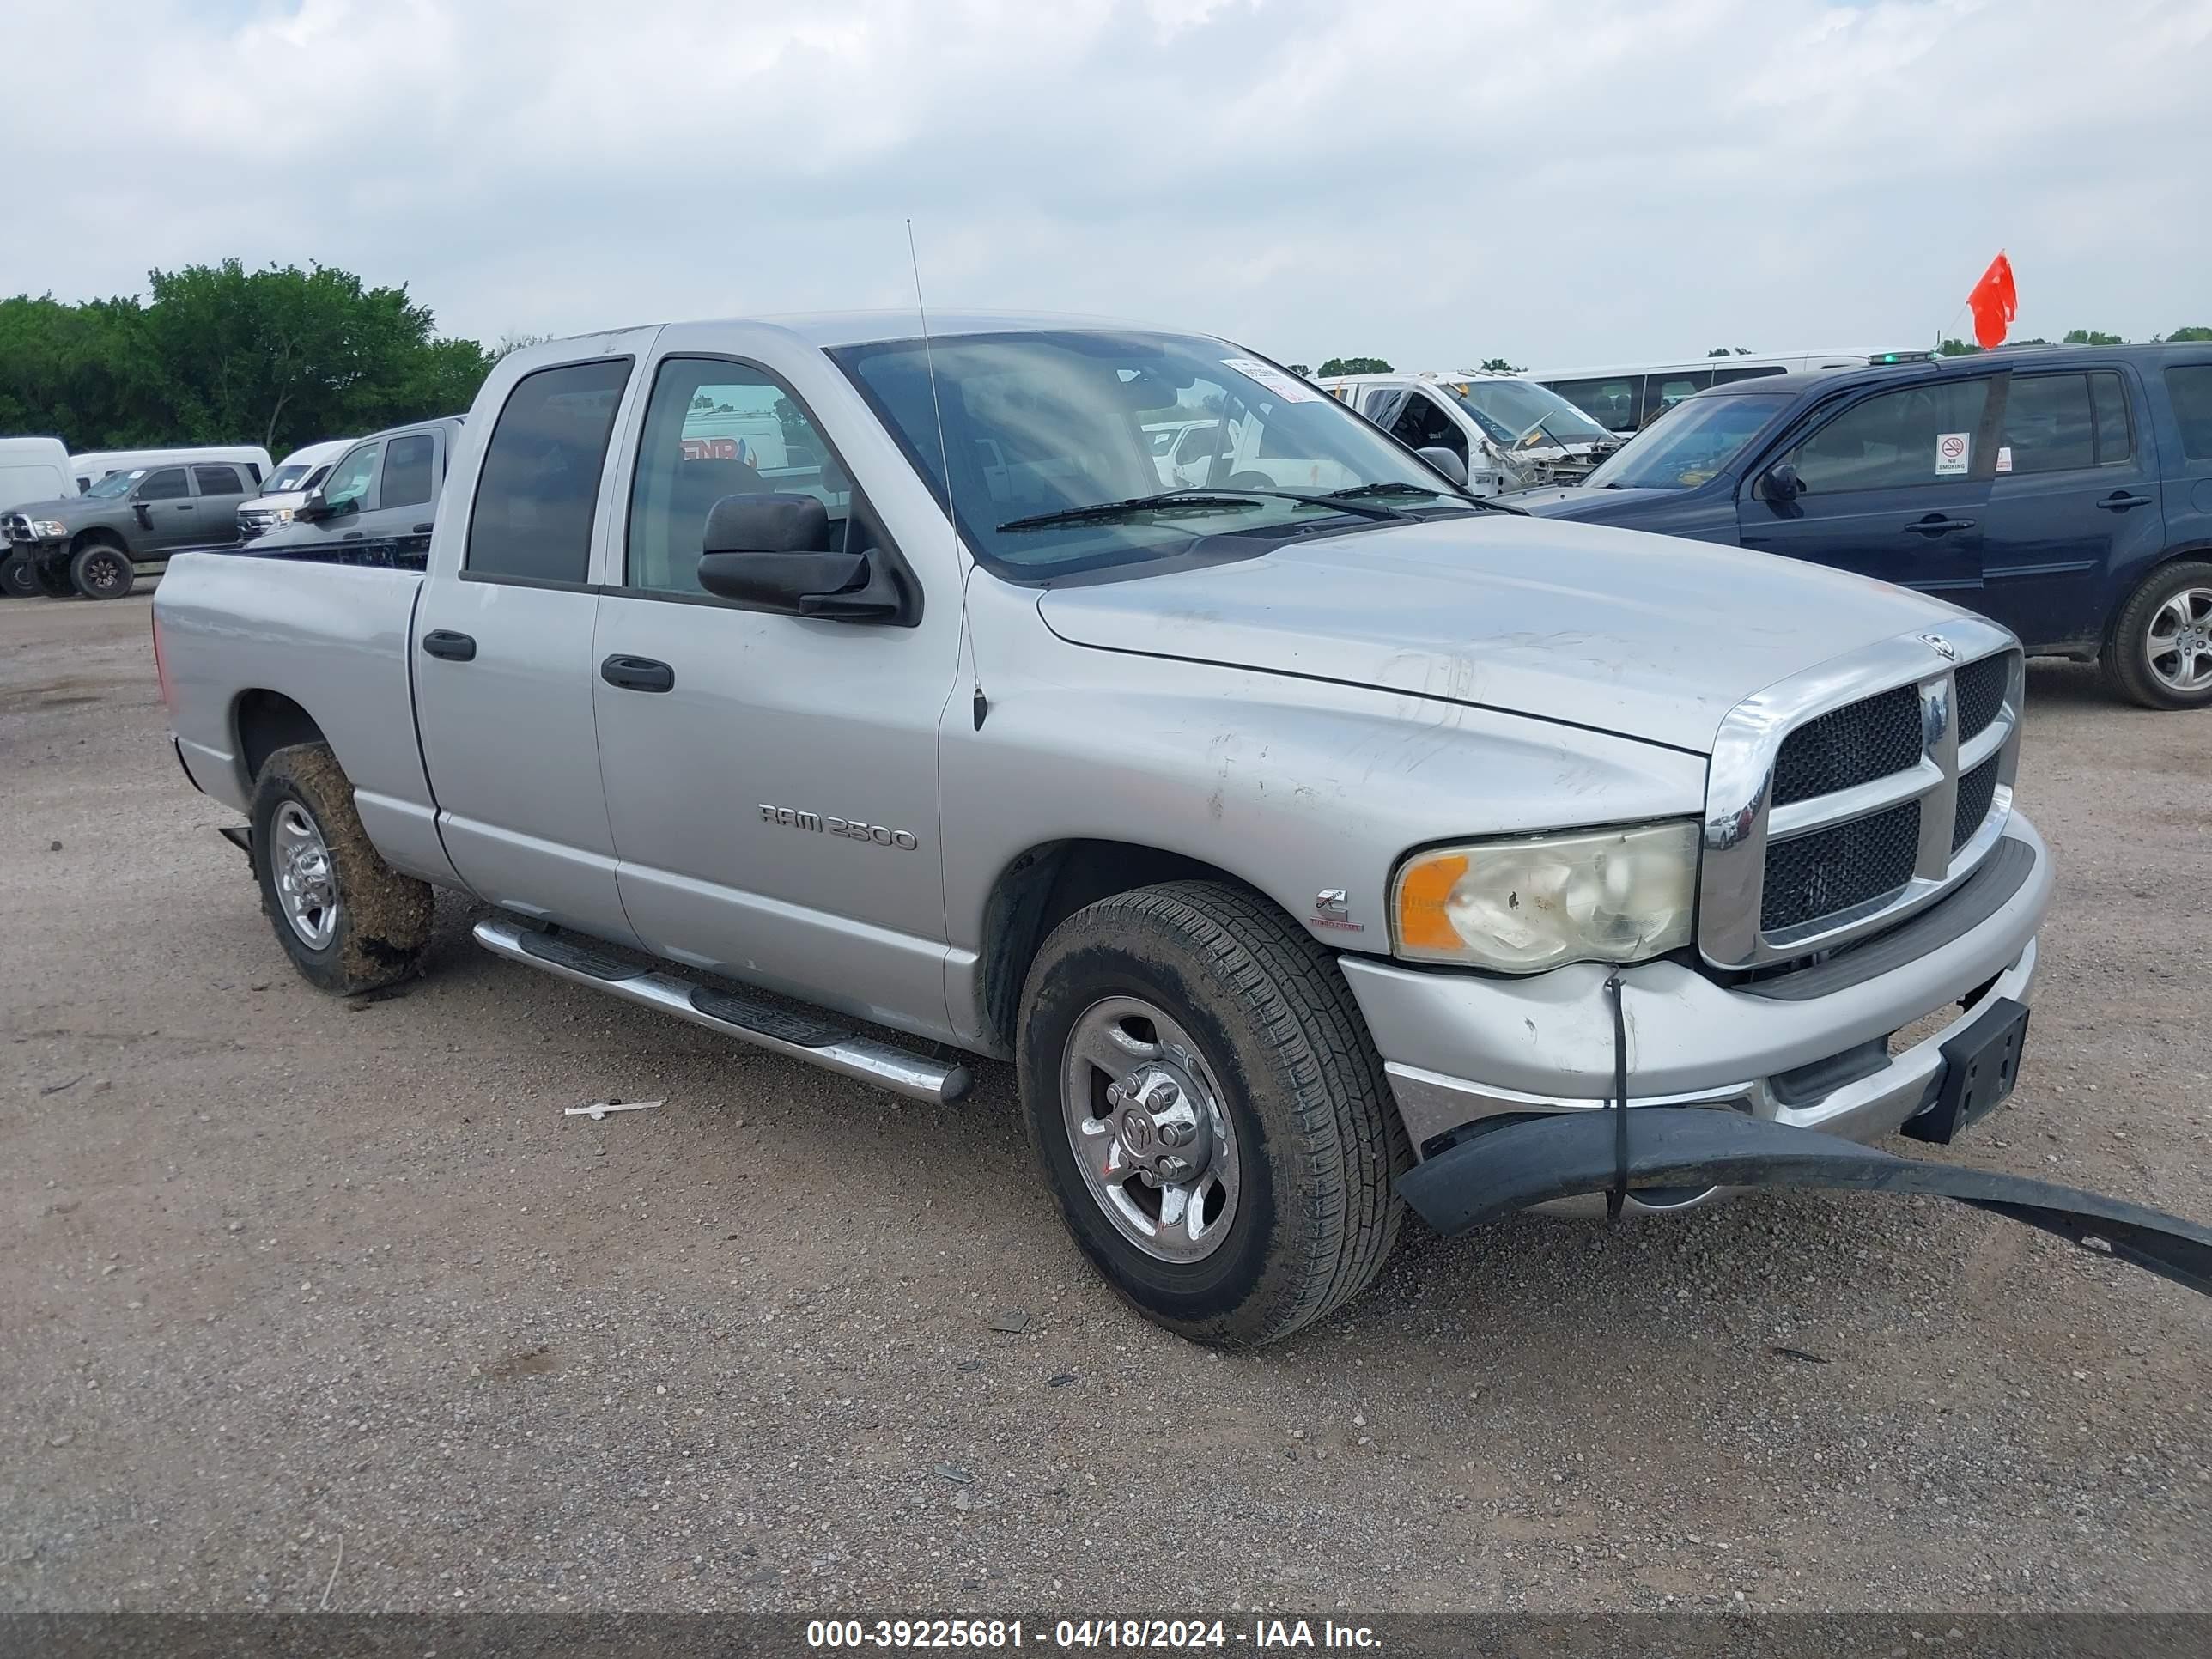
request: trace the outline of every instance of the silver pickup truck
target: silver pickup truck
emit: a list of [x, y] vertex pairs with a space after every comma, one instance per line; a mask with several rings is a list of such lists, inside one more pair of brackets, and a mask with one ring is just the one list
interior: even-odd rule
[[[197, 787], [236, 808], [277, 940], [315, 985], [356, 993], [416, 971], [439, 886], [489, 907], [474, 937], [503, 957], [843, 1074], [934, 1102], [966, 1090], [968, 1054], [1013, 1060], [1033, 1149], [1077, 1243], [1147, 1316], [1200, 1340], [1256, 1344], [1309, 1324], [1375, 1279], [1408, 1204], [1443, 1228], [1540, 1199], [1662, 1210], [1814, 1169], [1881, 1136], [1947, 1139], [2004, 1097], [2017, 1068], [2052, 872], [2043, 842], [2013, 805], [2023, 666], [2011, 635], [1955, 608], [1874, 581], [1735, 550], [1537, 519], [1463, 495], [1440, 470], [1279, 365], [1220, 340], [1051, 318], [878, 314], [646, 327], [526, 349], [495, 368], [458, 440], [424, 573], [198, 555], [175, 560], [155, 600], [155, 647], [179, 756]], [[1198, 483], [1164, 489], [1146, 433], [1184, 415], [1237, 434]]]

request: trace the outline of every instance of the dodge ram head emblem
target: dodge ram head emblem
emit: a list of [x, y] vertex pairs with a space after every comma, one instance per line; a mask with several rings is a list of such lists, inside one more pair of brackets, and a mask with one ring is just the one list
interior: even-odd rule
[[1931, 633], [1924, 633], [1917, 636], [1948, 661], [1956, 661], [1958, 654], [1956, 647], [1947, 639], [1941, 635]]

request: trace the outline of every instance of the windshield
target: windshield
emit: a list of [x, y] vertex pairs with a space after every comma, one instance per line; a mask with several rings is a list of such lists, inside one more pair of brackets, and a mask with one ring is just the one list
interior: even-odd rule
[[1524, 442], [1531, 446], [1615, 442], [1613, 435], [1576, 406], [1536, 382], [1505, 378], [1444, 383], [1443, 389], [1472, 414], [1492, 441], [1508, 445]]
[[276, 469], [261, 485], [261, 494], [272, 495], [303, 489], [303, 481], [313, 469], [313, 463], [289, 463]]
[[91, 484], [84, 493], [88, 496], [104, 499], [113, 499], [125, 495], [136, 483], [145, 477], [147, 469], [140, 469], [112, 472]]
[[[830, 354], [860, 387], [934, 491], [944, 492], [949, 459], [953, 505], [963, 536], [981, 558], [1012, 575], [1030, 577], [1163, 559], [1212, 544], [1355, 531], [1405, 512], [1477, 510], [1409, 453], [1324, 392], [1283, 370], [1207, 339], [1121, 332], [1043, 331], [937, 340], [932, 356], [919, 339], [849, 347]], [[1378, 512], [1369, 498], [1346, 503], [1295, 499], [1380, 485], [1395, 512]], [[1180, 489], [1206, 492], [1186, 501], [1146, 500]]]
[[1750, 440], [1778, 413], [1796, 401], [1788, 394], [1749, 393], [1732, 395], [1709, 394], [1690, 397], [1666, 411], [1590, 474], [1585, 483], [1592, 487], [1686, 489], [1702, 485], [1730, 463]]

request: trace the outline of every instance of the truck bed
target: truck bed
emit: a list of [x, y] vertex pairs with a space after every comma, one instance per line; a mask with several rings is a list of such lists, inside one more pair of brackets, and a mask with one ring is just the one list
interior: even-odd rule
[[173, 558], [155, 598], [155, 631], [182, 758], [195, 783], [211, 796], [245, 811], [251, 794], [251, 744], [240, 742], [241, 712], [283, 708], [271, 697], [295, 703], [328, 740], [356, 787], [356, 804], [365, 830], [394, 865], [427, 873], [446, 870], [413, 719], [409, 644], [422, 576], [412, 570], [195, 552]]

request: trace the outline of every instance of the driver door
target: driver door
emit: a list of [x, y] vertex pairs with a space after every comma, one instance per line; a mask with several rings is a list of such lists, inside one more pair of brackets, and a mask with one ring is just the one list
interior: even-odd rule
[[131, 502], [143, 532], [134, 553], [140, 559], [165, 557], [169, 552], [194, 544], [198, 540], [198, 506], [191, 492], [185, 467], [161, 467], [148, 474], [132, 489]]

